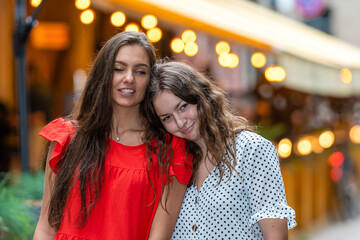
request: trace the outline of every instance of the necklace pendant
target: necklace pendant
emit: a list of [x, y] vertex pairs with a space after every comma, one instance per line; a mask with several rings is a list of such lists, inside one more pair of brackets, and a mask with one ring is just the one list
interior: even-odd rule
[[116, 138], [117, 143], [120, 139], [119, 137], [116, 137]]

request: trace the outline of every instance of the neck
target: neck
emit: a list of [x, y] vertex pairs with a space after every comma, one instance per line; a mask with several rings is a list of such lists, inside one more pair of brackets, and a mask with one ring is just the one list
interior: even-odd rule
[[143, 129], [143, 125], [141, 119], [140, 113], [139, 112], [139, 108], [132, 108], [116, 107], [114, 112], [112, 122], [112, 138], [115, 140], [126, 144], [128, 141], [132, 146], [133, 142], [139, 143], [138, 139], [141, 139]]
[[195, 141], [195, 142], [200, 148], [203, 154], [203, 156], [205, 156], [207, 151], [207, 148], [205, 142], [203, 138], [198, 139], [200, 140]]
[[209, 154], [210, 154], [208, 151], [208, 147], [207, 149], [206, 144], [203, 138], [202, 138], [198, 140], [197, 139], [196, 143], [200, 148], [203, 156], [202, 157], [201, 161], [199, 162], [202, 162], [204, 164], [207, 162], [209, 162], [209, 156], [210, 158]]
[[126, 107], [122, 107], [116, 106], [118, 107], [114, 107], [114, 111], [112, 123], [114, 128], [129, 129], [141, 129], [142, 127], [140, 112], [138, 106], [137, 108], [133, 107], [133, 108]]

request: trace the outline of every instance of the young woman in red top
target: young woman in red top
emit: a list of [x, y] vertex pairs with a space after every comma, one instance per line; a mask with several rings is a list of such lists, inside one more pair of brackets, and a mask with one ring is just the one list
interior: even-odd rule
[[39, 134], [51, 142], [49, 148], [42, 208], [40, 217], [33, 239], [65, 239], [69, 240], [96, 239], [170, 239], [191, 174], [191, 157], [187, 156], [184, 140], [161, 133], [153, 132], [148, 129], [148, 121], [142, 114], [143, 100], [151, 74], [151, 69], [155, 61], [155, 52], [144, 33], [124, 32], [114, 36], [103, 46], [94, 61], [87, 83], [80, 101], [70, 116], [53, 120]]

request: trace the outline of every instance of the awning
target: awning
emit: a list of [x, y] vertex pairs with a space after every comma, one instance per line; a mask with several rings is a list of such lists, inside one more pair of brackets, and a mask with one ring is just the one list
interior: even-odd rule
[[[288, 87], [309, 93], [339, 97], [346, 97], [359, 95], [360, 89], [360, 48], [283, 15], [252, 2], [244, 0], [105, 0], [93, 0], [92, 4], [114, 10], [118, 8], [134, 14], [153, 14], [158, 17], [160, 21], [201, 31], [221, 39], [228, 40], [252, 47], [275, 53], [279, 62], [287, 71], [287, 78], [282, 84]], [[344, 67], [350, 68], [353, 73], [353, 82], [349, 85], [343, 84], [340, 80], [340, 69]], [[315, 80], [318, 87], [313, 86]]]
[[242, 0], [129, 0], [107, 0], [110, 2], [118, 4], [126, 8], [137, 11], [154, 14], [160, 19], [178, 24], [180, 24], [207, 32], [210, 34], [234, 40], [240, 41], [249, 45], [261, 47], [270, 47], [308, 60], [313, 62], [338, 68], [344, 67], [360, 69], [360, 48], [354, 46], [332, 36], [315, 29], [295, 20], [289, 18], [253, 2]]

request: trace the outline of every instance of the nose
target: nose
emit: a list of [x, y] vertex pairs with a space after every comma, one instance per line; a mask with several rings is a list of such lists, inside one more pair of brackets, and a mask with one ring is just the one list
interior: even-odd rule
[[134, 80], [134, 78], [133, 71], [129, 69], [125, 74], [124, 79], [123, 81], [129, 83], [133, 82]]
[[174, 116], [176, 123], [179, 129], [181, 129], [185, 128], [187, 120], [184, 118], [180, 116]]

